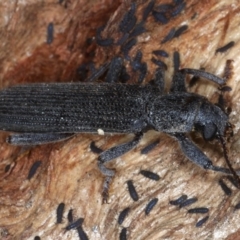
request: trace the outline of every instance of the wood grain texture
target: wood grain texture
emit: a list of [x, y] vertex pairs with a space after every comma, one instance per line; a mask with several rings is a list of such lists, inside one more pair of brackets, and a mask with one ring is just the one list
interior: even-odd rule
[[[30, 148], [23, 148], [11, 146], [4, 142], [8, 133], [1, 133], [0, 138], [1, 145], [0, 158], [0, 233], [1, 239], [33, 239], [37, 235], [44, 239], [78, 239], [77, 232], [73, 230], [65, 232], [63, 228], [68, 224], [67, 218], [68, 210], [72, 207], [75, 220], [80, 217], [84, 218], [83, 228], [90, 239], [104, 240], [119, 239], [119, 234], [123, 226], [127, 228], [128, 239], [142, 240], [147, 239], [153, 240], [162, 239], [239, 239], [239, 211], [234, 211], [234, 207], [240, 200], [240, 191], [227, 182], [233, 193], [230, 197], [225, 195], [217, 183], [223, 174], [206, 171], [196, 166], [183, 156], [176, 141], [165, 134], [149, 131], [135, 149], [110, 163], [109, 166], [117, 170], [110, 192], [109, 203], [102, 205], [101, 196], [103, 177], [97, 167], [97, 155], [91, 152], [89, 147], [92, 140], [104, 150], [132, 139], [133, 135], [100, 136], [87, 134], [80, 134], [67, 141]], [[28, 0], [23, 3], [17, 2], [13, 4], [9, 2], [0, 5], [1, 18], [0, 23], [0, 49], [1, 69], [0, 76], [1, 88], [22, 83], [64, 81], [76, 81], [79, 77], [75, 71], [81, 63], [95, 62], [98, 67], [119, 53], [120, 46], [101, 47], [96, 45], [94, 38], [96, 28], [106, 23], [106, 27], [102, 33], [102, 37], [113, 37], [116, 42], [121, 36], [118, 30], [118, 26], [123, 16], [129, 8], [130, 0], [121, 2], [104, 0], [88, 1], [82, 0], [57, 2], [49, 0], [41, 1]], [[152, 79], [156, 67], [151, 61], [153, 50], [164, 49], [171, 56], [163, 59], [168, 68], [166, 72], [166, 89], [169, 88], [173, 71], [172, 57], [174, 51], [180, 51], [181, 68], [202, 68], [221, 77], [227, 60], [233, 60], [233, 75], [228, 84], [233, 90], [226, 96], [228, 104], [233, 109], [229, 119], [234, 126], [234, 136], [228, 144], [230, 158], [234, 168], [239, 169], [240, 160], [239, 139], [240, 86], [239, 82], [240, 64], [239, 5], [237, 0], [206, 0], [202, 1], [188, 0], [183, 12], [164, 25], [155, 22], [151, 14], [146, 21], [146, 32], [137, 37], [137, 44], [130, 50], [129, 55], [134, 56], [139, 48], [143, 53], [143, 60], [148, 64], [148, 72], [145, 82]], [[203, 141], [201, 137], [193, 135], [194, 140], [217, 166], [226, 166], [220, 146], [216, 142], [208, 143]], [[208, 81], [202, 80], [189, 90], [204, 95], [216, 103], [219, 93], [216, 85]], [[183, 194], [199, 199], [194, 205], [180, 209], [169, 204], [170, 200], [177, 198]], [[209, 220], [200, 228], [195, 227], [196, 222], [206, 215], [188, 214], [187, 210], [193, 207], [209, 207]], [[177, 28], [186, 24], [189, 28], [180, 36], [162, 45], [161, 41], [173, 27]], [[135, 202], [129, 197], [126, 181], [132, 179], [139, 195], [139, 201]], [[161, 178], [158, 182], [150, 180], [139, 174], [140, 169], [151, 170], [159, 174]], [[61, 201], [65, 203], [63, 224], [56, 224], [56, 208]], [[54, 39], [51, 45], [46, 44], [46, 30], [49, 22], [54, 22]], [[146, 155], [141, 155], [140, 150], [155, 139], [160, 139], [159, 145]], [[38, 160], [43, 162], [30, 182], [27, 177], [32, 164]], [[160, 199], [149, 215], [145, 216], [144, 210], [147, 203], [155, 197]], [[126, 207], [130, 207], [130, 212], [120, 227], [117, 222], [119, 213]], [[226, 52], [214, 54], [216, 50], [232, 40], [236, 44]], [[139, 22], [146, 4], [139, 0], [136, 15]], [[129, 62], [125, 62], [128, 71], [131, 75], [131, 82], [136, 81], [137, 77], [131, 69]], [[87, 44], [86, 39], [91, 39], [93, 43]], [[6, 165], [10, 165], [10, 169], [5, 172]]]

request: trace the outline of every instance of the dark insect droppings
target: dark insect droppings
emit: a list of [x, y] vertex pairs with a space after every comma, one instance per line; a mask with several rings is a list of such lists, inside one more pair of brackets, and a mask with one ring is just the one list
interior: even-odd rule
[[228, 187], [222, 179], [221, 178], [218, 182], [221, 188], [226, 195], [229, 196], [232, 194], [232, 190]]
[[141, 65], [140, 70], [140, 74], [138, 79], [138, 83], [142, 83], [145, 78], [145, 77], [147, 73], [147, 65], [144, 61]]
[[78, 226], [80, 227], [77, 227], [77, 229], [79, 237], [80, 240], [88, 240], [89, 239], [87, 235], [83, 229], [82, 226]]
[[206, 221], [207, 223], [207, 221], [209, 218], [209, 216], [207, 216], [203, 218], [197, 222], [195, 226], [197, 227], [201, 227]]
[[34, 240], [40, 240], [42, 239], [38, 236], [36, 236], [35, 235]]
[[197, 202], [198, 199], [195, 197], [193, 198], [191, 198], [184, 201], [180, 204], [179, 203], [179, 208], [185, 207], [190, 205], [196, 202]]
[[123, 228], [121, 231], [119, 236], [119, 240], [127, 240], [127, 228]]
[[180, 36], [182, 33], [183, 35], [183, 31], [184, 32], [188, 29], [188, 25], [184, 25], [180, 27], [179, 27], [175, 32], [173, 37], [176, 38]]
[[164, 12], [159, 12], [154, 10], [153, 12], [152, 10], [152, 14], [155, 20], [156, 21], [161, 23], [162, 24], [166, 24], [170, 21], [169, 20], [166, 16]]
[[176, 29], [174, 28], [172, 28], [166, 36], [161, 42], [162, 44], [167, 42], [173, 39], [175, 35]]
[[120, 74], [121, 74], [121, 72], [123, 64], [123, 59], [120, 57], [114, 57], [111, 61], [110, 65], [105, 81], [109, 83], [114, 83], [118, 82]]
[[175, 200], [171, 200], [168, 202], [172, 205], [179, 205], [187, 199], [187, 195], [183, 194], [185, 195], [183, 195], [177, 199]]
[[129, 193], [131, 197], [134, 201], [138, 201], [139, 199], [138, 193], [137, 192], [133, 184], [132, 180], [128, 180], [127, 183], [128, 188], [129, 192]]
[[90, 145], [90, 148], [93, 153], [99, 154], [104, 151], [96, 146], [94, 141], [92, 141]]
[[160, 67], [165, 70], [167, 70], [167, 66], [164, 62], [153, 57], [152, 57], [151, 61], [156, 65]]
[[83, 218], [80, 218], [78, 219], [74, 222], [70, 223], [68, 226], [67, 225], [65, 229], [67, 230], [67, 231], [72, 229], [77, 228], [82, 225], [82, 224], [84, 220]]
[[40, 166], [42, 162], [40, 161], [36, 161], [36, 163], [35, 161], [29, 171], [27, 179], [30, 180], [35, 174], [37, 170]]
[[150, 201], [149, 202], [146, 206], [145, 210], [145, 214], [148, 215], [157, 203], [158, 202], [158, 198], [155, 198]]
[[125, 14], [120, 24], [119, 25], [119, 30], [124, 33], [130, 32], [132, 30], [136, 23], [137, 19], [134, 14], [135, 14], [136, 10], [136, 3], [132, 3], [131, 6], [130, 10]]
[[106, 47], [112, 45], [114, 41], [112, 38], [108, 38], [104, 39], [102, 38], [101, 33], [104, 30], [105, 26], [104, 24], [103, 26], [99, 27], [96, 32], [96, 42], [99, 46]]
[[11, 165], [12, 164], [9, 164], [5, 166], [5, 170], [4, 170], [6, 174], [10, 169]]
[[162, 50], [154, 50], [152, 53], [157, 56], [165, 57], [169, 57], [169, 55], [166, 51]]
[[232, 91], [232, 88], [229, 86], [223, 86], [219, 87], [219, 90], [223, 92], [228, 92]]
[[176, 6], [172, 12], [171, 10], [171, 16], [174, 17], [175, 17], [180, 14], [185, 7], [186, 5], [186, 4], [184, 1], [179, 4], [176, 4]]
[[54, 27], [53, 23], [49, 23], [47, 29], [47, 44], [51, 44], [53, 42], [54, 36]]
[[140, 70], [141, 68], [142, 53], [141, 50], [138, 50], [135, 56], [131, 62], [131, 65], [134, 71]]
[[150, 179], [153, 180], [157, 181], [161, 179], [160, 178], [159, 175], [153, 172], [146, 170], [141, 170], [140, 173], [141, 174], [145, 177]]
[[199, 207], [201, 208], [196, 208], [190, 209], [189, 208], [188, 213], [198, 213], [203, 214], [209, 212], [209, 209], [205, 207]]
[[217, 49], [215, 53], [221, 53], [225, 52], [236, 44], [235, 43], [234, 41], [231, 41], [225, 45], [224, 46]]
[[60, 223], [62, 223], [63, 213], [65, 205], [64, 203], [60, 203], [57, 208], [57, 212], [56, 210], [57, 216], [57, 221], [58, 225]]
[[151, 12], [154, 6], [155, 2], [155, 0], [151, 0], [143, 11], [143, 15], [142, 20], [145, 21], [146, 21], [147, 18]]
[[121, 225], [125, 219], [128, 214], [130, 210], [130, 208], [128, 207], [126, 208], [120, 212], [118, 219], [118, 224]]
[[129, 36], [129, 38], [137, 37], [139, 35], [145, 32], [146, 30], [144, 26], [144, 22], [139, 22], [141, 23], [136, 24], [135, 28], [133, 29]]
[[69, 222], [73, 222], [73, 209], [70, 209], [67, 216]]
[[124, 55], [126, 58], [130, 58], [128, 57], [128, 53], [131, 49], [137, 42], [138, 41], [134, 38], [132, 39], [130, 39], [126, 44], [121, 46], [121, 51]]

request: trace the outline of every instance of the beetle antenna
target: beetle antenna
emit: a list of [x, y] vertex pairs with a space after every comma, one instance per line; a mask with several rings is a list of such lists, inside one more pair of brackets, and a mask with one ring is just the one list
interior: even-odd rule
[[226, 142], [224, 138], [219, 134], [218, 133], [218, 138], [219, 138], [222, 145], [224, 156], [224, 157], [229, 169], [231, 172], [234, 178], [236, 179], [238, 188], [240, 188], [240, 179], [236, 172], [233, 168], [229, 160], [227, 152]]

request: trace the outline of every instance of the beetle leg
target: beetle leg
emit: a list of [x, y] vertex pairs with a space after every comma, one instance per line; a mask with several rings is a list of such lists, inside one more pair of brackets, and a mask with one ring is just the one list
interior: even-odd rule
[[[232, 174], [232, 173], [229, 169], [221, 167], [215, 166], [214, 166], [212, 162], [196, 145], [184, 134], [178, 133], [174, 133], [176, 134], [172, 134], [178, 141], [182, 150], [186, 157], [197, 165], [207, 170], [213, 170], [211, 171], [221, 172], [227, 174]], [[238, 174], [239, 176], [239, 172], [237, 172]]]
[[14, 145], [35, 145], [48, 143], [52, 142], [61, 141], [71, 137], [75, 134], [73, 133], [20, 133], [18, 134], [13, 134], [8, 137], [6, 141], [11, 144]]
[[105, 81], [109, 83], [115, 83], [119, 81], [119, 77], [121, 73], [123, 66], [123, 59], [120, 57], [114, 57], [111, 62], [110, 65], [108, 72], [106, 76], [106, 80]]
[[170, 92], [186, 92], [185, 80], [186, 74], [184, 72], [180, 71], [176, 71], [173, 76], [172, 83], [170, 90]]
[[115, 170], [106, 168], [105, 165], [105, 163], [109, 162], [118, 157], [124, 154], [132, 149], [138, 144], [141, 139], [143, 135], [142, 133], [137, 133], [135, 137], [132, 141], [113, 147], [101, 153], [98, 158], [98, 167], [99, 169], [105, 177], [104, 183], [103, 186], [103, 193], [102, 191], [103, 201], [104, 203], [107, 202], [109, 186], [115, 174]]
[[164, 70], [161, 68], [157, 68], [155, 74], [154, 82], [156, 85], [161, 94], [163, 94], [164, 90], [165, 83], [164, 78]]

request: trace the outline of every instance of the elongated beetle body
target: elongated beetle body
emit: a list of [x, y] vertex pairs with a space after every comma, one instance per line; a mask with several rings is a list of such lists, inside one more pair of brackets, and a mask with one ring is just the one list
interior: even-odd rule
[[204, 97], [194, 93], [186, 92], [185, 82], [186, 74], [191, 74], [206, 78], [221, 85], [225, 83], [226, 80], [201, 70], [187, 69], [178, 70], [176, 66], [169, 94], [163, 93], [164, 83], [164, 73], [161, 67], [157, 69], [154, 81], [145, 85], [123, 84], [113, 82], [100, 84], [92, 83], [41, 83], [16, 86], [0, 91], [0, 129], [6, 131], [17, 132], [8, 138], [9, 143], [20, 145], [40, 144], [68, 138], [77, 133], [85, 132], [96, 133], [100, 132], [109, 133], [135, 133], [135, 138], [131, 141], [104, 151], [98, 156], [98, 167], [105, 177], [103, 196], [105, 202], [107, 198], [109, 185], [116, 171], [104, 167], [106, 163], [134, 148], [139, 142], [144, 131], [152, 129], [166, 133], [178, 140], [183, 153], [196, 164], [203, 168], [228, 174], [232, 174], [231, 169], [214, 166], [211, 161], [186, 135], [194, 129], [200, 132], [205, 140], [209, 140], [224, 136], [226, 128], [229, 127], [228, 116], [220, 107], [213, 104]]

